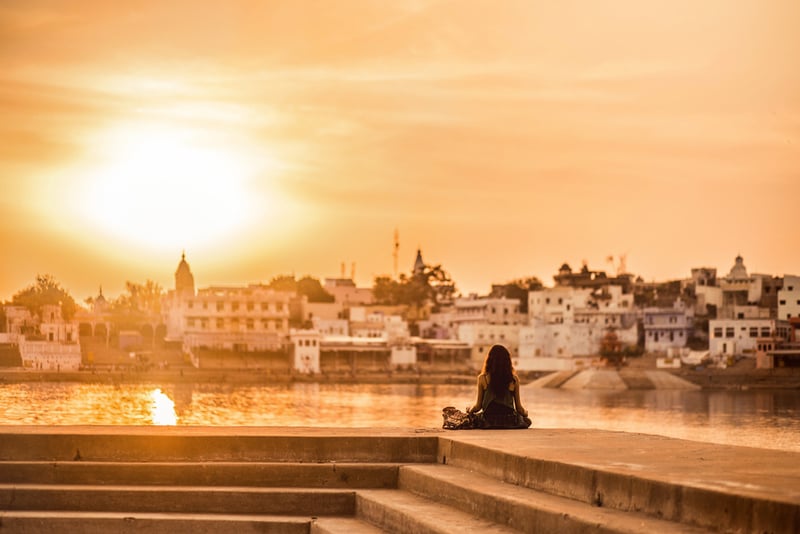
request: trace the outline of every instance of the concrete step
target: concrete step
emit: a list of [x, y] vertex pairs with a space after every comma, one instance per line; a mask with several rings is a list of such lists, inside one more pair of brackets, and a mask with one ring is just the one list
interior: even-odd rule
[[54, 532], [63, 532], [87, 534], [129, 533], [172, 534], [187, 532], [194, 534], [243, 534], [268, 532], [278, 534], [308, 534], [312, 518], [304, 517], [255, 515], [201, 514], [130, 513], [94, 512], [43, 511], [3, 511], [0, 515], [0, 528], [4, 532], [23, 532], [27, 534], [50, 534]]
[[356, 516], [389, 532], [408, 534], [446, 534], [453, 533], [462, 534], [472, 532], [486, 534], [509, 534], [519, 531], [456, 509], [402, 490], [358, 490], [356, 498]]
[[26, 427], [23, 432], [0, 428], [0, 461], [93, 461], [162, 462], [181, 461], [300, 462], [373, 462], [410, 463], [435, 461], [438, 442], [438, 430], [424, 430], [413, 434], [389, 429], [348, 429], [347, 434], [335, 429], [284, 428], [266, 429], [251, 427], [238, 427], [227, 433], [199, 427], [97, 427], [88, 432], [83, 428], [76, 431], [68, 427]]
[[355, 518], [333, 517], [327, 517], [325, 518], [314, 518], [310, 525], [309, 534], [383, 534], [387, 532], [367, 522]]
[[502, 482], [481, 474], [449, 466], [432, 464], [401, 467], [398, 488], [477, 516], [494, 523], [505, 525], [526, 533], [594, 532], [621, 533], [657, 532], [665, 534], [676, 533], [705, 532], [706, 530], [654, 518], [644, 514], [614, 510], [544, 493]]
[[800, 522], [800, 467], [797, 453], [686, 441], [659, 436], [598, 431], [538, 429], [531, 431], [497, 431], [463, 432], [452, 439], [441, 439], [438, 463], [470, 470], [510, 484], [608, 509], [644, 514], [677, 523], [726, 532], [796, 532]]
[[0, 483], [43, 484], [141, 485], [230, 486], [337, 488], [396, 488], [399, 463], [367, 463], [225, 462], [110, 462], [73, 461], [65, 462], [22, 461], [0, 462]]
[[2, 484], [0, 488], [0, 509], [23, 511], [65, 511], [170, 513], [260, 514], [321, 516], [328, 515], [353, 516], [355, 509], [355, 494], [353, 490], [278, 488], [161, 486], [117, 486]]

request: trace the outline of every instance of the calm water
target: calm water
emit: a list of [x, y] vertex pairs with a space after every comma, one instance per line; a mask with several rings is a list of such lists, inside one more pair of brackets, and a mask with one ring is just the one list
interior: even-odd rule
[[[441, 408], [450, 404], [463, 409], [474, 400], [473, 386], [443, 385], [365, 385], [297, 384], [282, 386], [95, 384], [71, 383], [0, 384], [0, 424], [56, 424], [151, 425], [155, 424], [245, 426], [403, 427], [426, 428], [441, 427]], [[552, 390], [522, 387], [523, 401], [531, 414], [536, 428], [590, 428], [648, 433], [701, 441], [800, 451], [800, 393], [787, 391], [759, 392], [634, 391], [614, 392]]]

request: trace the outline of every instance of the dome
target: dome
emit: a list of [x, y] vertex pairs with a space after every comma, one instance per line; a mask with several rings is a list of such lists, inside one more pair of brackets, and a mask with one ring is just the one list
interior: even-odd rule
[[744, 265], [742, 255], [737, 255], [734, 266], [732, 267], [728, 276], [729, 279], [747, 279], [748, 277], [747, 271]]
[[565, 263], [560, 267], [559, 272], [562, 273], [571, 273], [571, 267], [566, 263]]

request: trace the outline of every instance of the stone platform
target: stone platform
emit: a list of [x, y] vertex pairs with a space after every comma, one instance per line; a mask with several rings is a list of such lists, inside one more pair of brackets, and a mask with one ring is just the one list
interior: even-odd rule
[[564, 532], [800, 532], [800, 453], [717, 445], [645, 435], [603, 431], [548, 429], [477, 431], [446, 431], [435, 429], [366, 429], [170, 427], [48, 427], [0, 426], [0, 532], [237, 532], [335, 533]]

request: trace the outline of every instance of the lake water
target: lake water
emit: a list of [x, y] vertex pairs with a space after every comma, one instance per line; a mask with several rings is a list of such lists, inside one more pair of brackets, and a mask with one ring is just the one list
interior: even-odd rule
[[[450, 405], [463, 409], [474, 401], [474, 386], [450, 385], [348, 385], [299, 383], [275, 386], [248, 386], [193, 384], [152, 384], [21, 383], [0, 385], [0, 424], [61, 425], [162, 425], [379, 427], [441, 428], [441, 408]], [[590, 428], [645, 433], [700, 441], [796, 451], [800, 453], [800, 393], [792, 391], [742, 391], [720, 392], [659, 390], [610, 392], [604, 391], [542, 389], [522, 386], [522, 398], [533, 420], [533, 428]]]

